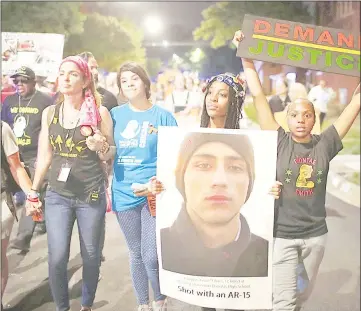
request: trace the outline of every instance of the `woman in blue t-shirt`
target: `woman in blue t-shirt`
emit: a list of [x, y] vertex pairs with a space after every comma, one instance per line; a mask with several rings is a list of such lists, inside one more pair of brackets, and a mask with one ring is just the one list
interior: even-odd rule
[[[279, 199], [275, 203], [274, 243], [273, 258], [273, 311], [298, 310], [311, 294], [325, 250], [327, 238], [326, 212], [325, 205], [327, 178], [330, 162], [343, 147], [341, 141], [347, 133], [360, 112], [360, 86], [358, 86], [350, 103], [334, 123], [319, 135], [311, 135], [316, 120], [314, 104], [306, 98], [295, 99], [287, 108], [287, 122], [290, 132], [286, 133], [275, 120], [267, 100], [255, 101], [258, 119], [261, 127], [278, 131], [278, 137], [277, 180], [283, 183], [283, 188]], [[308, 286], [301, 294], [297, 295], [297, 269], [300, 257], [302, 259], [309, 282]], [[253, 61], [243, 59], [243, 65], [247, 79], [252, 76], [258, 78]], [[257, 91], [260, 97], [263, 90], [256, 85], [249, 85], [253, 94]], [[233, 41], [240, 42], [243, 38], [242, 31], [237, 31]]]
[[148, 205], [147, 197], [151, 187], [154, 191], [162, 185], [151, 178], [156, 175], [158, 131], [159, 126], [177, 126], [176, 120], [171, 113], [150, 102], [150, 80], [145, 70], [135, 62], [128, 62], [121, 66], [118, 73], [119, 83], [122, 92], [130, 101], [126, 104], [112, 109], [111, 114], [114, 125], [114, 138], [116, 146], [116, 154], [113, 169], [112, 196], [113, 207], [130, 252], [130, 263], [131, 273], [140, 311], [149, 311], [149, 280], [151, 283], [154, 294], [153, 310], [166, 310], [166, 297], [160, 293], [159, 276], [156, 241], [156, 221]]

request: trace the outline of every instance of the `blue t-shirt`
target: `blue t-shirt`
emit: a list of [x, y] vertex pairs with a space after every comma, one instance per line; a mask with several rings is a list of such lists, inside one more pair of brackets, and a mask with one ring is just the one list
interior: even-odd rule
[[150, 178], [156, 175], [157, 157], [158, 126], [177, 126], [177, 122], [170, 112], [156, 105], [145, 111], [133, 111], [128, 104], [111, 109], [110, 113], [112, 117], [114, 126], [114, 139], [116, 147], [116, 152], [113, 169], [112, 196], [112, 205], [114, 211], [122, 211], [137, 207], [141, 203], [145, 202], [146, 198], [134, 196], [131, 186], [134, 183], [140, 183], [144, 184], [148, 182]]

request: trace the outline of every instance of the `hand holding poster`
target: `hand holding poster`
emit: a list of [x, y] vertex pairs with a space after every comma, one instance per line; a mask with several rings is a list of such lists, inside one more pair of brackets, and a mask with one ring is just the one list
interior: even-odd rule
[[2, 35], [2, 74], [12, 75], [20, 66], [29, 66], [37, 75], [46, 77], [50, 75], [58, 72], [59, 66], [63, 56], [64, 39], [64, 35], [60, 34], [40, 33], [25, 33], [3, 32]]
[[279, 20], [250, 15], [245, 15], [242, 30], [245, 36], [244, 40], [238, 45], [237, 56], [247, 58], [311, 69], [320, 71], [360, 77], [360, 33], [351, 33], [346, 30], [341, 30], [283, 20]]
[[206, 307], [240, 309], [266, 309], [272, 307], [272, 251], [274, 200], [268, 193], [275, 180], [277, 133], [269, 131], [202, 129], [187, 132], [178, 128], [159, 128], [157, 177], [163, 184], [166, 190], [162, 194], [157, 196], [157, 240], [160, 268], [160, 278], [161, 292], [166, 295], [191, 304]]

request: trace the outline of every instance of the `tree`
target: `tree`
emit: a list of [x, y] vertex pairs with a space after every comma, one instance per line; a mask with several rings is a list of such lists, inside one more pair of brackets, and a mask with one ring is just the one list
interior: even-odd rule
[[106, 14], [103, 15], [98, 12], [104, 11], [107, 7], [100, 3], [70, 2], [2, 2], [2, 19], [1, 24], [3, 32], [47, 33], [56, 33], [65, 35], [64, 56], [73, 55], [83, 51], [91, 51], [96, 57], [100, 66], [110, 71], [115, 71], [121, 63], [127, 60], [133, 60], [145, 66], [145, 50], [142, 46], [143, 34], [134, 24], [125, 18], [120, 19]]
[[124, 20], [121, 21], [114, 17], [110, 16], [103, 16], [97, 13], [91, 13], [87, 18], [84, 24], [84, 32], [81, 34], [75, 34], [70, 36], [65, 46], [64, 55], [72, 55], [77, 54], [83, 51], [90, 51], [95, 55], [100, 67], [104, 68], [110, 71], [116, 71], [121, 63], [127, 60], [132, 60], [144, 65], [145, 61], [145, 52], [141, 45], [142, 39], [142, 35], [131, 22]]
[[219, 2], [209, 7], [202, 12], [203, 19], [200, 26], [194, 30], [193, 35], [195, 40], [211, 40], [210, 44], [212, 48], [218, 48], [227, 44], [233, 37], [235, 31], [241, 29], [244, 15], [249, 14], [273, 18], [296, 21], [299, 22], [310, 22], [311, 17], [305, 6], [300, 2], [275, 2], [271, 1], [267, 2], [256, 2], [245, 1], [243, 2]]
[[[195, 40], [211, 40], [210, 44], [212, 48], [218, 48], [227, 45], [233, 37], [235, 31], [241, 29], [244, 15], [249, 14], [271, 18], [290, 20], [297, 22], [310, 23], [313, 18], [305, 5], [301, 2], [273, 2], [275, 1], [264, 2], [254, 1], [256, 2], [245, 1], [243, 2], [219, 2], [209, 7], [202, 12], [203, 19], [200, 26], [194, 30], [193, 35]], [[301, 82], [305, 81], [305, 74], [306, 70], [301, 68], [297, 68], [296, 81]]]
[[15, 32], [54, 33], [65, 34], [66, 37], [71, 34], [83, 32], [83, 26], [86, 16], [80, 11], [81, 4], [77, 2], [2, 2], [1, 7], [2, 14], [1, 27], [3, 32]]
[[147, 72], [150, 76], [151, 77], [157, 77], [158, 74], [161, 70], [162, 66], [162, 62], [160, 58], [152, 58], [148, 57], [147, 59], [146, 66]]

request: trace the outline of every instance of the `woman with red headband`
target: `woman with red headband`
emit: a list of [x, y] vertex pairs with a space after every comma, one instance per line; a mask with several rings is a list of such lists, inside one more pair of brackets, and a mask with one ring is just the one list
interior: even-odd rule
[[113, 122], [107, 109], [101, 106], [100, 97], [95, 88], [93, 77], [87, 64], [81, 57], [71, 56], [64, 59], [60, 66], [58, 77], [58, 84], [60, 93], [56, 105], [51, 106], [44, 110], [42, 118], [42, 127], [39, 139], [39, 153], [44, 161], [38, 163], [33, 184], [33, 190], [38, 190], [47, 171], [50, 166], [49, 188], [45, 198], [48, 209], [44, 219], [48, 227], [49, 271], [49, 281], [53, 298], [55, 302], [57, 311], [65, 311], [70, 310], [68, 288], [67, 269], [72, 231], [75, 220], [77, 220], [83, 264], [82, 311], [91, 310], [97, 288], [99, 272], [100, 252], [100, 238], [106, 210], [106, 201], [102, 163], [114, 156], [115, 150], [112, 136]]

